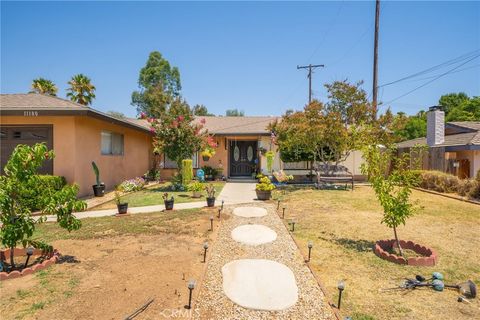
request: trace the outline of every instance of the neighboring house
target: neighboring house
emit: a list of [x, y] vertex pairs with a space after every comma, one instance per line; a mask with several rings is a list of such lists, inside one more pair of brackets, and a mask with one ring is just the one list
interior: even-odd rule
[[[141, 176], [153, 167], [154, 163], [161, 163], [161, 177], [166, 180], [176, 173], [176, 163], [162, 155], [154, 156], [152, 148], [152, 136], [148, 122], [140, 119], [119, 119], [88, 107], [59, 98], [40, 94], [2, 94], [0, 102], [1, 128], [1, 165], [2, 171], [14, 148], [19, 144], [31, 145], [40, 142], [45, 142], [49, 148], [53, 149], [56, 155], [54, 161], [48, 161], [40, 171], [43, 173], [64, 176], [69, 183], [76, 183], [80, 185], [80, 197], [92, 194], [92, 185], [96, 182], [90, 163], [95, 160], [100, 170], [101, 179], [110, 190], [125, 179]], [[205, 127], [214, 137], [218, 145], [215, 155], [206, 162], [197, 154], [192, 157], [194, 169], [208, 166], [219, 169], [224, 177], [231, 179], [239, 179], [252, 178], [252, 174], [256, 171], [268, 174], [266, 157], [261, 151], [270, 150], [277, 152], [277, 148], [271, 142], [271, 133], [266, 127], [278, 118], [262, 116], [254, 117], [197, 117], [196, 122], [205, 119]], [[273, 165], [273, 171], [284, 170], [288, 174], [294, 175], [297, 181], [309, 181], [307, 176], [310, 172], [310, 162], [283, 163], [278, 153], [276, 153]], [[343, 163], [355, 177], [360, 177], [361, 153], [353, 152], [347, 160]]]
[[428, 147], [428, 157], [423, 158], [422, 165], [423, 169], [432, 170], [436, 170], [452, 174], [462, 178], [473, 178], [480, 169], [480, 121], [452, 122], [444, 123], [445, 115], [438, 107], [431, 107], [427, 114], [427, 137], [405, 141], [397, 144], [397, 146], [400, 152], [407, 152], [416, 145], [420, 145]]
[[21, 144], [32, 145], [39, 142], [45, 142], [49, 148], [53, 148], [56, 156], [54, 160], [49, 162], [41, 169], [42, 173], [64, 176], [69, 183], [78, 183], [80, 187], [79, 196], [92, 195], [92, 186], [95, 182], [95, 176], [91, 164], [92, 160], [96, 162], [100, 170], [101, 181], [106, 184], [107, 189], [111, 189], [125, 179], [137, 176], [142, 176], [150, 167], [152, 160], [151, 134], [149, 129], [129, 121], [115, 118], [103, 113], [76, 103], [55, 97], [31, 93], [29, 94], [2, 94], [0, 102], [1, 160], [2, 171], [16, 145]]

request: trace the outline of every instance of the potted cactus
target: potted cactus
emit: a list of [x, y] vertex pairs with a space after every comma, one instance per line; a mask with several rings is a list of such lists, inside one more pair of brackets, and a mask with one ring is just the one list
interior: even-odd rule
[[94, 193], [95, 197], [103, 197], [105, 193], [105, 184], [101, 182], [100, 181], [100, 175], [98, 167], [94, 161], [92, 161], [92, 166], [94, 173], [96, 177], [96, 185], [94, 185], [92, 186]]
[[207, 199], [206, 197], [208, 207], [214, 207], [215, 203], [215, 195], [216, 191], [214, 185], [212, 184], [210, 184], [206, 186], [205, 189], [207, 193]]
[[276, 188], [275, 187], [275, 186], [267, 176], [264, 176], [260, 178], [259, 183], [256, 184], [256, 192], [258, 200], [269, 200], [271, 197], [271, 191]]
[[169, 200], [168, 196], [169, 197], [168, 193], [164, 193], [162, 197], [164, 201], [166, 211], [167, 210], [173, 210], [174, 202], [174, 197], [172, 196]]
[[128, 204], [129, 203], [125, 202], [122, 203], [121, 195], [119, 191], [117, 189], [114, 194], [116, 203], [117, 204], [118, 214], [126, 214], [128, 209]]

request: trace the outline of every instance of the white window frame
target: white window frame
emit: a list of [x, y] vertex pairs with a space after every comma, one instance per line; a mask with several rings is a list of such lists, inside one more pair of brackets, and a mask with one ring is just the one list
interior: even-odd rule
[[[123, 156], [124, 154], [124, 135], [119, 133], [103, 130], [101, 132], [101, 155], [112, 156]], [[115, 142], [120, 142], [120, 146], [115, 146]], [[109, 140], [108, 142], [103, 139], [107, 139], [107, 136]], [[109, 144], [108, 146], [105, 144]]]

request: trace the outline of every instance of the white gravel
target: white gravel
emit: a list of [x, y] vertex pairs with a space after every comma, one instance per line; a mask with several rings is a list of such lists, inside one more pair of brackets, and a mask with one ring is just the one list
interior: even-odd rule
[[[201, 286], [199, 295], [194, 302], [194, 307], [198, 312], [193, 313], [193, 319], [305, 319], [336, 319], [317, 282], [305, 263], [296, 245], [272, 205], [256, 202], [255, 206], [267, 209], [268, 214], [262, 217], [250, 218], [239, 217], [232, 214], [233, 207], [225, 207], [225, 214], [229, 215], [229, 219], [223, 221], [220, 227], [217, 240], [210, 252], [206, 274]], [[293, 272], [298, 289], [298, 300], [296, 304], [285, 310], [279, 311], [265, 311], [248, 309], [236, 304], [225, 295], [223, 288], [222, 267], [228, 263], [238, 259], [263, 259], [272, 260], [285, 265]], [[231, 238], [231, 231], [239, 226], [249, 224], [259, 224], [269, 227], [277, 233], [277, 239], [273, 242], [256, 246], [245, 245], [237, 242]]]

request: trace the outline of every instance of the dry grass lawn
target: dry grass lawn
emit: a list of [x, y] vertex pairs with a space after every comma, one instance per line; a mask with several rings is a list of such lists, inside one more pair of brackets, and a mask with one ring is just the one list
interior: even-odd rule
[[123, 217], [108, 217], [83, 219], [83, 228], [70, 234], [52, 223], [43, 224], [35, 235], [47, 240], [64, 255], [61, 262], [35, 274], [15, 279], [4, 281], [0, 284], [0, 312], [2, 320], [15, 319], [123, 319], [152, 298], [156, 300], [137, 319], [156, 319], [171, 318], [172, 314], [177, 314], [176, 318], [185, 318], [186, 311], [183, 307], [188, 301], [187, 281], [194, 278], [200, 283], [204, 270], [202, 243], [207, 240], [213, 245], [216, 235], [216, 227], [213, 233], [209, 231], [210, 225], [209, 216], [216, 214], [212, 210], [203, 209], [199, 210], [180, 210], [166, 213], [140, 214]]
[[380, 224], [382, 211], [371, 188], [366, 186], [357, 186], [354, 191], [324, 190], [295, 190], [286, 192], [282, 197], [288, 218], [295, 217], [297, 222], [295, 229], [294, 236], [301, 246], [303, 253], [307, 255], [307, 241], [312, 240], [314, 244], [311, 267], [323, 282], [335, 303], [337, 298], [337, 281], [343, 279], [347, 282], [342, 301], [342, 314], [357, 319], [480, 319], [480, 304], [478, 296], [471, 304], [457, 302], [458, 294], [454, 291], [435, 292], [430, 289], [419, 289], [407, 292], [394, 291], [387, 293], [378, 291], [382, 288], [392, 287], [401, 283], [405, 277], [414, 278], [417, 273], [428, 276], [434, 271], [442, 272], [446, 278], [446, 283], [457, 283], [471, 279], [480, 286], [480, 206], [414, 190], [413, 196], [424, 209], [407, 221], [407, 225], [399, 228], [399, 238], [409, 240], [434, 248], [439, 253], [439, 263], [434, 267], [417, 267], [397, 265], [380, 259], [373, 253], [372, 248], [375, 240], [393, 238], [393, 233], [387, 226]]

